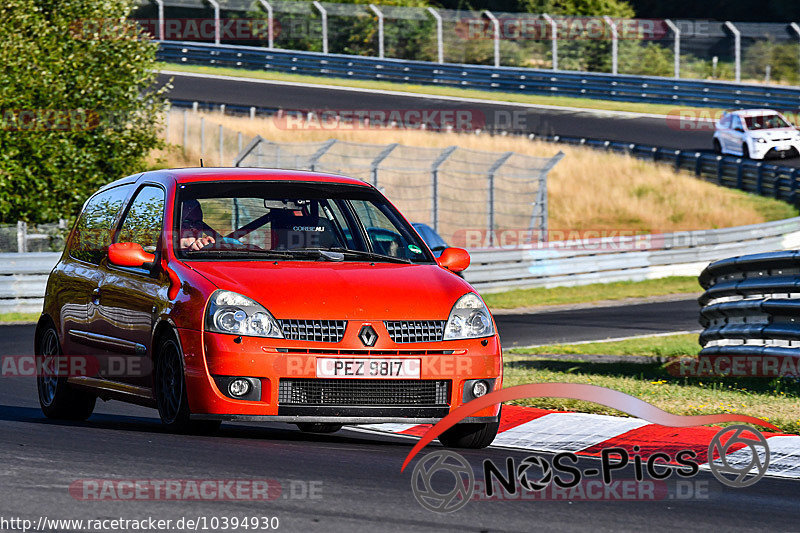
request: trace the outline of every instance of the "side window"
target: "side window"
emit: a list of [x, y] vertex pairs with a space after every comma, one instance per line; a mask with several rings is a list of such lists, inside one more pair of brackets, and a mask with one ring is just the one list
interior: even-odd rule
[[364, 225], [374, 252], [384, 255], [410, 259], [414, 258], [416, 254], [422, 254], [418, 247], [412, 244], [403, 236], [397, 232], [397, 228], [383, 211], [371, 202], [362, 200], [352, 201], [353, 208]]
[[743, 125], [741, 120], [739, 116], [733, 116], [732, 123], [732, 128], [735, 129], [742, 129], [743, 131]]
[[731, 115], [724, 115], [720, 121], [720, 125], [725, 128], [730, 128], [731, 126]]
[[125, 216], [116, 242], [131, 242], [139, 244], [148, 252], [152, 253], [156, 251], [162, 229], [164, 212], [165, 194], [161, 188], [153, 186], [146, 186], [139, 191], [132, 202], [128, 211]]
[[77, 222], [74, 235], [70, 243], [69, 255], [73, 258], [95, 264], [99, 264], [107, 252], [107, 248], [111, 244], [113, 232], [113, 225], [125, 200], [131, 189], [132, 185], [126, 185], [113, 188], [95, 195], [87, 203]]

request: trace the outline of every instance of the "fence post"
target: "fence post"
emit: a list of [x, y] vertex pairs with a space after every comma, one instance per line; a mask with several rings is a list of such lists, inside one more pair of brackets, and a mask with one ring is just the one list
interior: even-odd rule
[[158, 31], [160, 41], [165, 41], [165, 30], [164, 7], [164, 0], [154, 0], [158, 7]]
[[23, 253], [27, 252], [27, 226], [26, 222], [22, 221], [17, 221], [17, 249], [18, 253]]
[[439, 231], [438, 224], [438, 176], [439, 168], [446, 160], [457, 148], [456, 146], [451, 146], [444, 149], [433, 163], [431, 167], [432, 187], [432, 223], [433, 229], [437, 232]]
[[218, 131], [219, 135], [219, 165], [220, 167], [224, 166], [224, 138], [223, 125], [219, 125]]
[[732, 33], [734, 37], [735, 69], [735, 81], [740, 83], [741, 79], [741, 33], [730, 21], [726, 21], [724, 24]]
[[274, 24], [274, 16], [273, 9], [270, 3], [266, 0], [259, 0], [262, 6], [267, 10], [268, 16], [268, 49], [274, 49], [274, 32], [273, 28]]
[[557, 30], [557, 24], [551, 16], [547, 14], [543, 14], [542, 17], [549, 23], [551, 30], [551, 44], [552, 66], [552, 70], [558, 70], [558, 53]]
[[541, 218], [538, 229], [540, 233], [540, 242], [547, 242], [549, 239], [547, 234], [548, 228], [548, 204], [547, 179], [549, 172], [565, 155], [561, 150], [556, 155], [551, 158], [541, 170], [539, 176], [539, 188], [536, 203], [532, 212], [529, 229], [534, 232], [536, 218]]
[[314, 172], [316, 165], [319, 160], [337, 141], [337, 139], [330, 139], [324, 143], [323, 146], [314, 153], [309, 160], [309, 169]]
[[220, 3], [216, 0], [208, 0], [214, 9], [214, 14], [215, 36], [215, 45], [220, 45]]
[[500, 64], [500, 25], [498, 19], [488, 10], [484, 10], [483, 12], [490, 20], [493, 26], [494, 33], [493, 37], [494, 53], [494, 66], [499, 68]]
[[681, 33], [679, 27], [675, 24], [669, 19], [665, 19], [665, 23], [669, 26], [674, 35], [674, 78], [680, 78], [680, 35]]
[[183, 128], [182, 149], [184, 156], [186, 153], [186, 149], [188, 142], [188, 110], [184, 108], [183, 113]]
[[437, 41], [438, 59], [438, 63], [444, 63], [443, 44], [443, 38], [442, 19], [440, 15], [437, 10], [432, 7], [428, 7], [427, 9], [432, 15], [435, 18], [437, 27]]
[[327, 13], [326, 9], [316, 0], [314, 0], [313, 4], [317, 9], [320, 12], [322, 24], [322, 36], [323, 54], [328, 54], [328, 34]]
[[166, 143], [169, 143], [170, 137], [171, 115], [170, 108], [170, 104], [167, 100], [165, 107], [165, 139]]
[[371, 163], [371, 173], [372, 183], [375, 188], [378, 188], [378, 170], [379, 166], [390, 154], [400, 143], [391, 143], [379, 153]]
[[369, 8], [375, 13], [378, 18], [378, 42], [379, 52], [378, 57], [382, 59], [384, 56], [385, 49], [384, 46], [384, 16], [377, 6], [373, 4], [369, 4]]
[[495, 210], [495, 188], [494, 179], [497, 171], [513, 154], [513, 152], [505, 152], [501, 157], [497, 159], [487, 171], [488, 181], [488, 208], [487, 227], [489, 239], [488, 240], [489, 247], [493, 246], [494, 242]]
[[618, 33], [617, 28], [614, 21], [607, 15], [603, 17], [605, 21], [609, 26], [611, 30], [612, 34], [612, 74], [618, 74]]
[[205, 117], [200, 117], [200, 154], [201, 158], [204, 157], [205, 137]]
[[238, 149], [237, 153], [241, 153], [242, 150], [243, 136], [242, 132], [239, 131], [237, 135], [237, 149]]

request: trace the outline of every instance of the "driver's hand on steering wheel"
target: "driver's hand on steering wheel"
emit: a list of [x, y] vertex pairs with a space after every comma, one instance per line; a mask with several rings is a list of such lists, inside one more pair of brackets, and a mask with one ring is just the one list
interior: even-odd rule
[[207, 245], [215, 243], [215, 239], [209, 235], [205, 237], [197, 238], [192, 237], [182, 238], [180, 242], [181, 248], [190, 251], [194, 251], [199, 250]]

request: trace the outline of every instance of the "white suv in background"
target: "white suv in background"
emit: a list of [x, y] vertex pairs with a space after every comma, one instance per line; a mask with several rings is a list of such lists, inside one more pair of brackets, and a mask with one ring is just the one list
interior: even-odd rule
[[719, 153], [737, 155], [754, 159], [763, 159], [769, 156], [784, 158], [788, 156], [795, 157], [800, 155], [800, 132], [782, 115], [776, 111], [767, 109], [754, 109], [752, 110], [726, 111], [716, 125], [713, 141], [715, 152]]

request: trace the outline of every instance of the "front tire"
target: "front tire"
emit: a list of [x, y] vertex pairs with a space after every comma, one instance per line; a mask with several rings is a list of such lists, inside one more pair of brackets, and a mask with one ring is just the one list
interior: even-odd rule
[[183, 365], [183, 354], [176, 340], [171, 337], [164, 337], [159, 343], [154, 368], [154, 391], [156, 398], [157, 408], [162, 422], [169, 431], [180, 433], [213, 433], [220, 427], [221, 421], [190, 421], [190, 412]]
[[751, 158], [750, 154], [749, 149], [746, 143], [745, 142], [742, 146], [742, 157], [745, 158], [749, 159]]
[[90, 417], [96, 404], [96, 395], [73, 387], [67, 383], [68, 376], [58, 376], [58, 364], [52, 364], [53, 358], [57, 361], [63, 355], [57, 333], [53, 326], [49, 326], [40, 334], [36, 344], [37, 379], [38, 396], [42, 412], [48, 418], [55, 419], [84, 421]]
[[715, 138], [713, 141], [713, 148], [715, 153], [718, 154], [722, 154], [722, 149], [721, 144], [719, 140]]
[[473, 423], [457, 424], [444, 432], [438, 438], [441, 444], [449, 448], [480, 449], [487, 447], [494, 441], [499, 429], [500, 417], [498, 412], [498, 419], [496, 422], [484, 423]]

